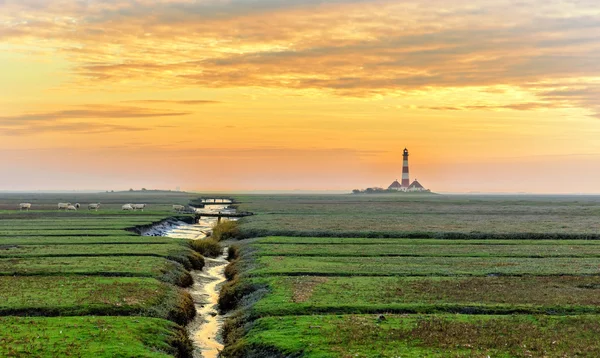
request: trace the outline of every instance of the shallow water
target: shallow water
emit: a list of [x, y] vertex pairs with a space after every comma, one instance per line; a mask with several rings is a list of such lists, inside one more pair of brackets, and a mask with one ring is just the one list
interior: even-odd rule
[[168, 230], [165, 236], [176, 238], [192, 239], [193, 240], [205, 238], [213, 225], [202, 223], [204, 224], [187, 224], [171, 228], [172, 229]]
[[206, 259], [206, 267], [201, 271], [194, 271], [192, 274], [195, 283], [189, 290], [194, 300], [196, 307], [197, 315], [193, 322], [190, 323], [187, 328], [195, 348], [194, 357], [216, 358], [223, 347], [220, 337], [220, 332], [223, 322], [223, 317], [218, 314], [217, 304], [219, 295], [220, 285], [226, 281], [224, 274], [225, 266], [229, 263], [226, 259], [226, 248], [223, 255], [216, 259]]

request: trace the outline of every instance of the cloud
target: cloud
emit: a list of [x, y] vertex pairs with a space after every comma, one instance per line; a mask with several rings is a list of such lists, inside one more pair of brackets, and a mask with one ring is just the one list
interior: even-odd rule
[[131, 101], [126, 101], [124, 102], [133, 103], [147, 103], [170, 104], [193, 105], [216, 104], [222, 103], [224, 102], [212, 100], [129, 100]]
[[[177, 0], [113, 0], [100, 2], [51, 0], [7, 1], [2, 7], [10, 10], [0, 16], [0, 38], [18, 47], [30, 44], [67, 56], [78, 85], [92, 87], [102, 84], [113, 84], [127, 88], [127, 83], [148, 81], [151, 77], [153, 86], [167, 89], [197, 87], [209, 88], [260, 87], [323, 91], [343, 96], [395, 95], [399, 92], [444, 88], [508, 85], [538, 93], [532, 85], [550, 81], [561, 84], [575, 77], [600, 77], [600, 38], [593, 35], [600, 30], [600, 14], [594, 1], [480, 0], [432, 1], [359, 1], [207, 0], [199, 1]], [[594, 98], [577, 96], [547, 96], [540, 92], [539, 101], [504, 105], [508, 109], [531, 110], [547, 106], [583, 106], [595, 110]], [[176, 100], [176, 104], [204, 104], [209, 102], [185, 103]]]
[[148, 127], [106, 123], [107, 120], [136, 119], [179, 116], [186, 116], [191, 112], [171, 111], [159, 111], [147, 108], [124, 106], [92, 105], [86, 105], [76, 109], [47, 112], [30, 113], [8, 116], [0, 116], [0, 133], [7, 135], [24, 135], [51, 132], [62, 132], [86, 134], [123, 131], [145, 131]]
[[[175, 156], [179, 157], [238, 158], [315, 158], [364, 157], [377, 156], [386, 152], [379, 150], [359, 150], [352, 148], [341, 147], [327, 148], [292, 148], [280, 146], [267, 146], [231, 148], [229, 147], [220, 148], [216, 147], [188, 147], [182, 148], [178, 143], [174, 143], [167, 145], [162, 145], [150, 144], [142, 142], [127, 142], [122, 144], [88, 147], [78, 149], [87, 152], [92, 152], [101, 154], [109, 151], [113, 151], [117, 153], [141, 153], [146, 154], [150, 153], [154, 157], [170, 157]], [[25, 152], [43, 152], [51, 150], [62, 151], [68, 151], [73, 149], [70, 146], [49, 148], [45, 147], [24, 149], [14, 148], [9, 150], [14, 153]]]
[[107, 124], [92, 122], [76, 122], [74, 123], [37, 123], [33, 124], [29, 123], [22, 125], [10, 125], [8, 126], [0, 125], [0, 133], [5, 135], [16, 136], [22, 136], [29, 135], [52, 132], [80, 134], [89, 134], [121, 132], [135, 132], [148, 130], [148, 128], [122, 125]]
[[158, 111], [151, 109], [136, 107], [115, 106], [103, 105], [88, 105], [81, 109], [73, 109], [49, 112], [31, 113], [9, 116], [0, 116], [0, 125], [15, 124], [20, 124], [26, 122], [51, 122], [69, 119], [120, 119], [164, 117], [183, 116], [191, 114], [191, 112], [171, 111]]
[[374, 150], [360, 150], [349, 148], [294, 148], [274, 146], [272, 147], [262, 146], [264, 147], [231, 148], [212, 148], [208, 147], [204, 148], [193, 148], [183, 150], [181, 154], [185, 154], [196, 157], [247, 157], [251, 158], [264, 157], [276, 157], [280, 158], [293, 157], [335, 157], [348, 156], [357, 157], [374, 156], [382, 153], [382, 151]]
[[534, 102], [525, 102], [521, 103], [516, 103], [505, 105], [476, 105], [454, 106], [434, 106], [418, 107], [421, 109], [435, 110], [442, 111], [452, 111], [475, 110], [496, 110], [503, 109], [525, 111], [540, 109], [555, 108], [560, 106], [555, 103], [549, 102], [548, 103]]
[[555, 103], [566, 103], [575, 104], [582, 107], [590, 109], [595, 117], [600, 118], [600, 83], [585, 83], [581, 84], [573, 83], [554, 83], [555, 89], [538, 91], [538, 95], [548, 101]]

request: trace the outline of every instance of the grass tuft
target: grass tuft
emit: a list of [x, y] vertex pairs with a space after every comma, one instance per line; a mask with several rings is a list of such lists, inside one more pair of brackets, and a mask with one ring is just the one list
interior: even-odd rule
[[177, 298], [175, 302], [171, 303], [171, 309], [168, 315], [168, 319], [181, 325], [184, 325], [188, 323], [195, 317], [196, 313], [194, 302], [192, 297], [189, 293], [185, 291], [180, 289]]
[[240, 303], [245, 296], [249, 295], [256, 290], [256, 286], [246, 279], [241, 279], [237, 275], [233, 280], [226, 282], [221, 289], [219, 298], [218, 303], [220, 311], [225, 312], [232, 310], [238, 307]]
[[228, 247], [228, 251], [227, 260], [230, 261], [237, 259], [240, 257], [240, 247], [237, 245], [231, 245]]
[[238, 240], [243, 238], [238, 224], [236, 221], [223, 221], [213, 227], [212, 233], [211, 237], [218, 242], [221, 241], [233, 239], [234, 240]]
[[221, 255], [223, 250], [220, 244], [212, 238], [207, 238], [209, 239], [197, 240], [191, 241], [190, 246], [197, 252], [204, 256], [213, 258], [217, 257]]
[[232, 261], [225, 267], [224, 274], [227, 280], [231, 281], [232, 280], [239, 274], [240, 268], [239, 269], [240, 263], [239, 259], [237, 259]]

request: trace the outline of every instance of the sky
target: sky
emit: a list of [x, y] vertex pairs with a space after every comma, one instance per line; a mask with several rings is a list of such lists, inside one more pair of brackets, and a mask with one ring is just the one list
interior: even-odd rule
[[600, 193], [600, 3], [596, 0], [331, 0], [0, 0], [0, 178], [0, 190], [64, 190], [149, 188], [197, 190], [346, 190], [387, 185], [401, 177], [403, 148], [409, 148], [410, 176], [436, 192]]

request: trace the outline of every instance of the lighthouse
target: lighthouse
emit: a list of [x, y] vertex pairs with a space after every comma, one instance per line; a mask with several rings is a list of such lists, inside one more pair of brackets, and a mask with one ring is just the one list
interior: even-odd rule
[[401, 186], [403, 190], [407, 190], [410, 185], [409, 174], [408, 158], [409, 154], [407, 149], [405, 148], [403, 152], [403, 160], [402, 175], [402, 179]]
[[410, 184], [409, 172], [408, 159], [409, 154], [406, 148], [403, 151], [403, 155], [402, 178], [400, 183], [396, 180], [388, 187], [387, 191], [404, 192], [430, 192], [430, 190], [423, 187], [416, 179]]

